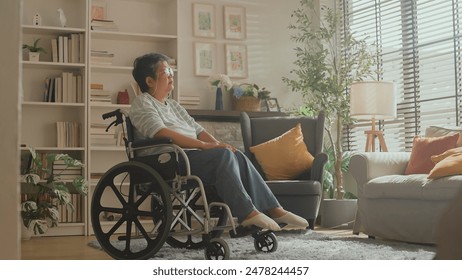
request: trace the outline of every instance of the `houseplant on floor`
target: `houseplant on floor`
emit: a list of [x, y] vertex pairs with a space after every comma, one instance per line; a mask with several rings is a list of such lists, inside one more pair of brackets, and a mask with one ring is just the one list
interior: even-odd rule
[[[71, 176], [72, 180], [65, 180], [64, 175], [65, 171], [72, 169], [77, 170], [82, 168], [83, 164], [79, 161], [66, 154], [47, 154], [45, 158], [39, 157], [34, 149], [30, 148], [31, 164], [27, 169], [21, 179], [21, 183], [31, 186], [31, 191], [26, 200], [21, 203], [21, 215], [24, 226], [31, 232], [36, 235], [46, 233], [49, 228], [57, 226], [60, 215], [59, 210], [59, 205], [65, 206], [68, 210], [74, 211], [75, 206], [70, 202], [71, 193], [70, 188], [72, 188], [81, 195], [86, 195], [88, 187], [84, 177], [80, 175]], [[54, 163], [60, 163], [63, 167], [58, 170], [53, 168]]]
[[[295, 48], [297, 59], [294, 63], [295, 69], [291, 71], [295, 78], [284, 77], [283, 81], [294, 91], [302, 94], [304, 98], [304, 104], [301, 109], [302, 114], [316, 115], [323, 110], [326, 117], [326, 129], [329, 145], [332, 149], [333, 155], [333, 180], [335, 184], [335, 199], [344, 199], [342, 164], [343, 160], [342, 137], [344, 126], [351, 123], [350, 110], [350, 100], [347, 92], [353, 82], [371, 77], [375, 74], [376, 55], [370, 49], [375, 46], [367, 44], [366, 39], [356, 40], [347, 25], [343, 25], [341, 13], [325, 6], [319, 8], [315, 5], [317, 1], [309, 0], [300, 0], [301, 7], [295, 10], [292, 15], [296, 22], [288, 27], [296, 33], [290, 38], [301, 46]], [[340, 37], [341, 27], [344, 27], [342, 38]], [[320, 26], [315, 26], [318, 21]]]
[[45, 49], [39, 46], [38, 43], [40, 41], [40, 37], [39, 39], [34, 39], [34, 41], [32, 45], [24, 44], [22, 46], [23, 49], [27, 49], [29, 52], [29, 61], [39, 61], [40, 55], [40, 53], [46, 53]]

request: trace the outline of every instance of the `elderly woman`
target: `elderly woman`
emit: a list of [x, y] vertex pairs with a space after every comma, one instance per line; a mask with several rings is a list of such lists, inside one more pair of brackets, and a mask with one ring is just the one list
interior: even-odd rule
[[137, 139], [162, 137], [171, 138], [173, 143], [183, 148], [190, 149], [186, 151], [191, 167], [191, 173], [197, 176], [207, 185], [215, 186], [218, 196], [230, 207], [232, 214], [236, 217], [242, 226], [254, 226], [275, 231], [281, 230], [280, 225], [284, 224], [293, 228], [305, 228], [309, 225], [305, 219], [283, 209], [262, 178], [252, 164], [245, 155], [229, 144], [218, 141], [191, 117], [183, 107], [176, 101], [168, 98], [174, 87], [174, 73], [167, 63], [169, 57], [156, 53], [150, 53], [137, 58], [134, 62], [133, 76], [143, 93], [137, 97], [132, 103], [129, 115], [135, 130], [135, 135]]

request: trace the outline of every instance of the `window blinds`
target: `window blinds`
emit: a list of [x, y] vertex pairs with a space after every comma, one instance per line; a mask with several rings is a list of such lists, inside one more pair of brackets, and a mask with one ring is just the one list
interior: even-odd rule
[[[376, 44], [378, 52], [378, 68], [382, 74], [377, 76], [377, 80], [392, 81], [397, 85], [397, 118], [389, 121], [382, 121], [380, 125], [383, 130], [389, 151], [410, 151], [412, 147], [412, 140], [415, 135], [423, 135], [427, 126], [434, 125], [460, 125], [460, 102], [462, 77], [460, 46], [461, 37], [459, 19], [460, 15], [459, 0], [408, 0], [404, 1], [390, 0], [340, 0], [346, 24], [357, 38], [365, 38], [370, 44]], [[364, 131], [370, 128], [370, 122], [361, 121], [350, 126], [345, 132], [345, 150], [362, 150], [365, 145]]]

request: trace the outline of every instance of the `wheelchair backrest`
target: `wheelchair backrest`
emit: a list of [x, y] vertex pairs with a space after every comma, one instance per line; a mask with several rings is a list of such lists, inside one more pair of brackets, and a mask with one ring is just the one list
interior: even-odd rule
[[[164, 180], [169, 180], [174, 179], [176, 175], [179, 171], [179, 166], [177, 157], [175, 153], [173, 152], [143, 156], [138, 156], [135, 151], [133, 158], [128, 160], [133, 160], [144, 163], [150, 166], [160, 174]], [[130, 118], [127, 115], [125, 118], [125, 123], [127, 130], [127, 138], [126, 147], [130, 143], [134, 144], [135, 140], [135, 134], [134, 132], [135, 128], [131, 122]]]

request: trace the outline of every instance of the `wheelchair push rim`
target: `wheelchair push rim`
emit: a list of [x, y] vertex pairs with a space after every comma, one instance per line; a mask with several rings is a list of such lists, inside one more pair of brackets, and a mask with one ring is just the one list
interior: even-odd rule
[[[112, 257], [116, 259], [146, 259], [155, 255], [163, 245], [169, 233], [172, 219], [172, 206], [170, 196], [170, 188], [155, 170], [145, 164], [133, 161], [117, 164], [106, 172], [99, 181], [94, 191], [91, 204], [91, 217], [93, 229], [97, 240], [105, 251]], [[112, 220], [107, 218], [112, 216]]]

